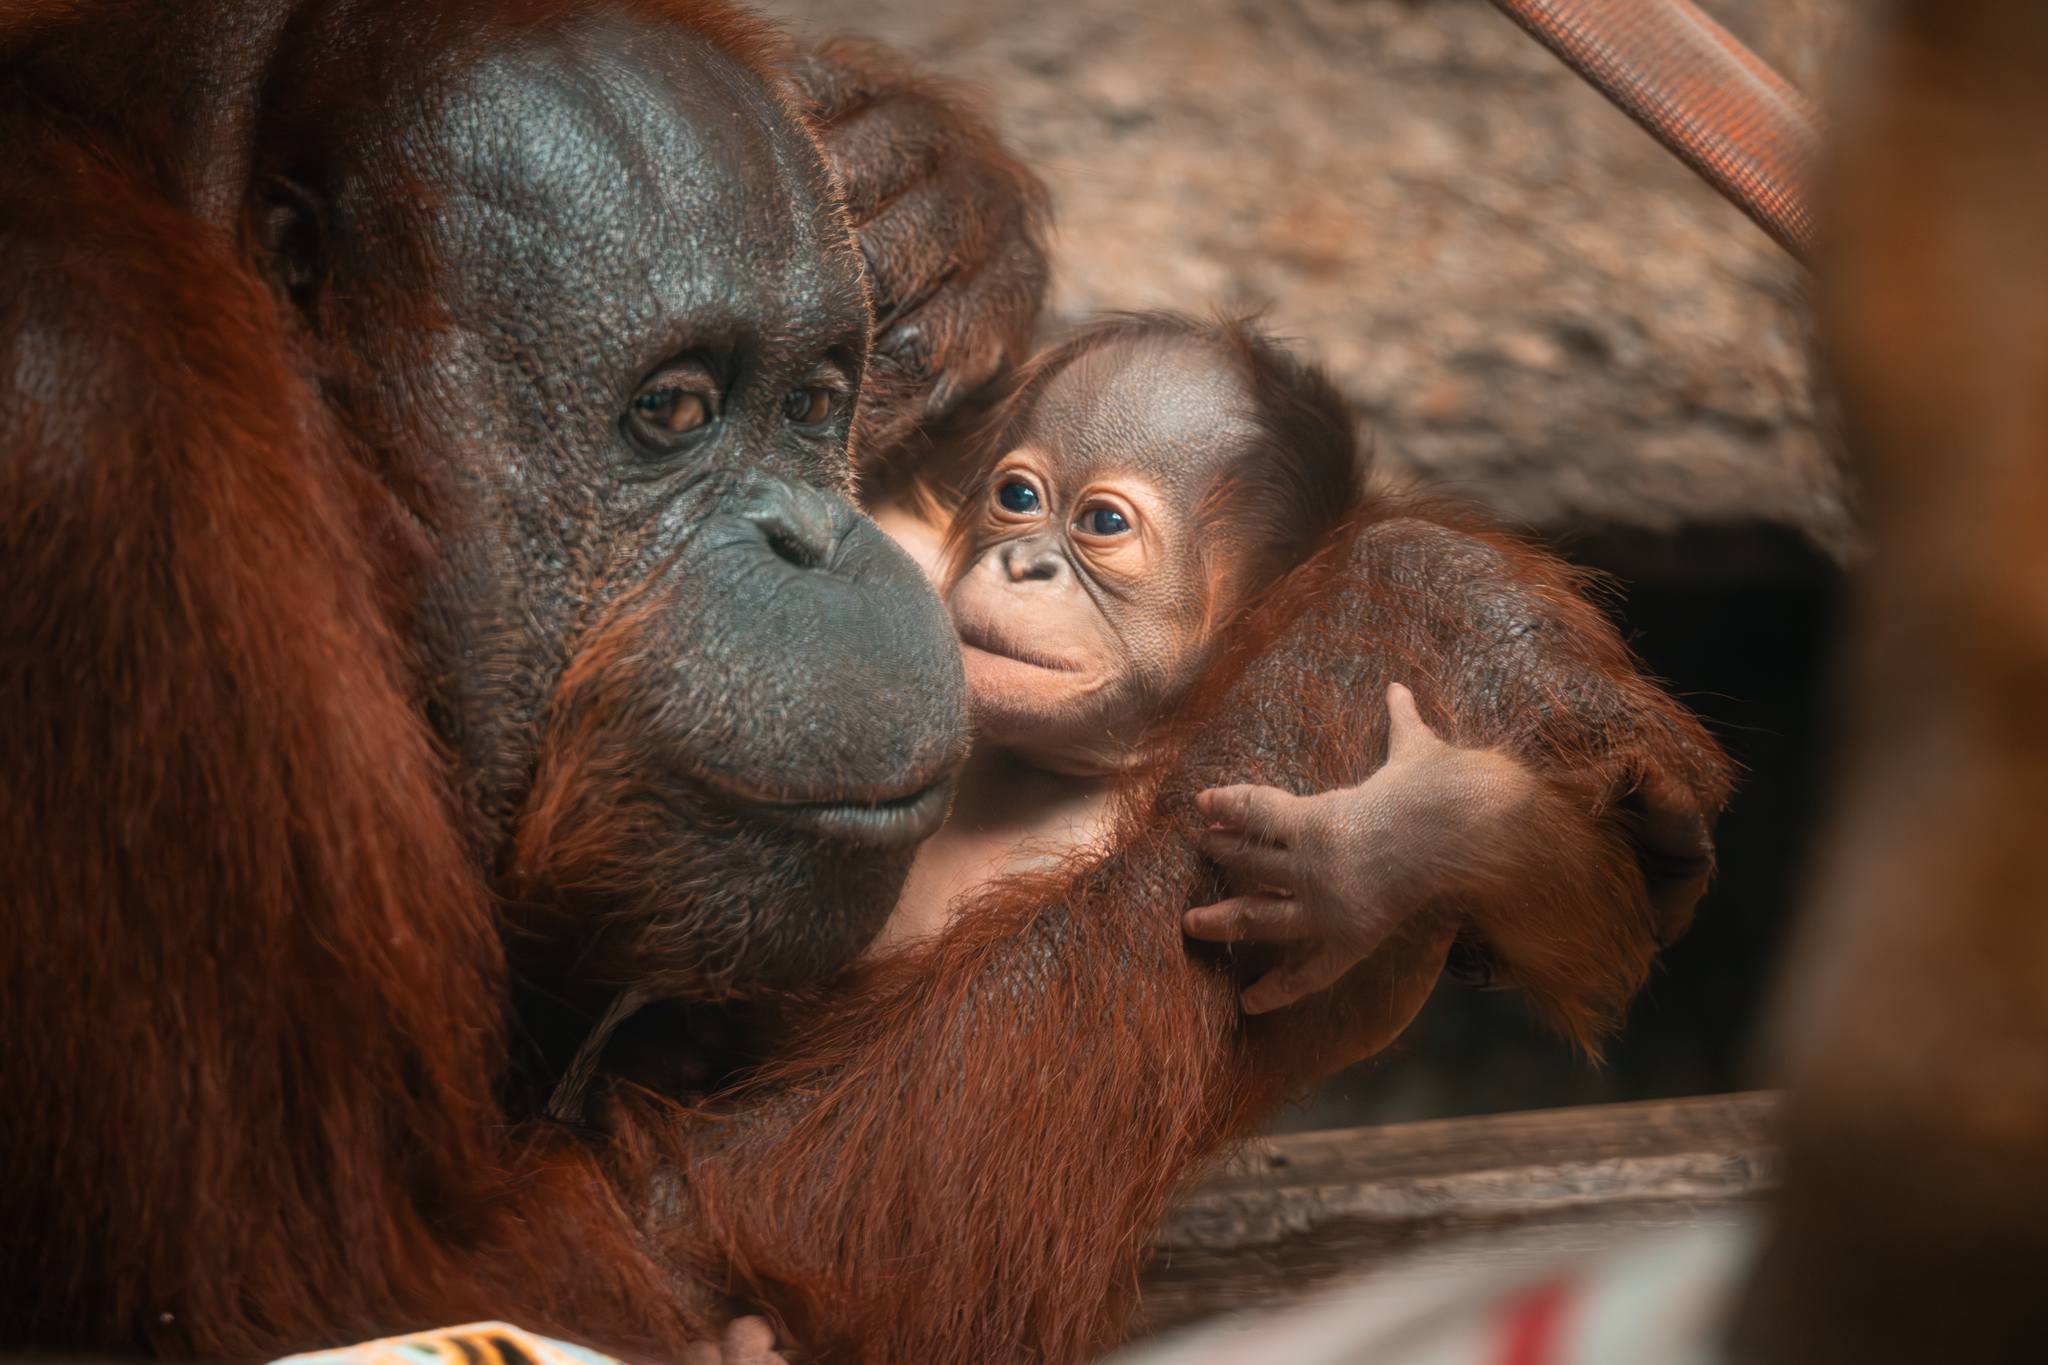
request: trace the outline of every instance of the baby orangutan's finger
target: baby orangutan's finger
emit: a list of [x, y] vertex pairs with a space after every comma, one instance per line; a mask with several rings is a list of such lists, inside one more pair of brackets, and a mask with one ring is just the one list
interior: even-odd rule
[[747, 1316], [734, 1319], [727, 1327], [721, 1344], [723, 1358], [722, 1365], [782, 1365], [789, 1358], [776, 1349], [777, 1341], [775, 1329], [766, 1319], [758, 1316]]
[[1295, 892], [1294, 854], [1286, 849], [1251, 841], [1246, 835], [1234, 832], [1212, 830], [1204, 833], [1200, 841], [1204, 854], [1233, 876], [1239, 889], [1257, 886], [1288, 892]]
[[1299, 902], [1284, 897], [1252, 895], [1231, 898], [1211, 905], [1190, 909], [1184, 916], [1184, 931], [1193, 938], [1215, 942], [1294, 940], [1307, 936], [1313, 928], [1312, 918]]
[[1290, 843], [1299, 817], [1300, 798], [1278, 788], [1252, 785], [1237, 785], [1205, 790], [1194, 797], [1197, 810], [1209, 823], [1266, 843]]
[[1417, 756], [1440, 741], [1433, 731], [1422, 719], [1412, 692], [1402, 683], [1390, 683], [1385, 696], [1389, 714], [1389, 738], [1388, 763]]
[[1269, 971], [1242, 994], [1242, 1007], [1247, 1014], [1259, 1014], [1285, 1007], [1335, 984], [1362, 956], [1354, 951], [1326, 946], [1318, 951]]

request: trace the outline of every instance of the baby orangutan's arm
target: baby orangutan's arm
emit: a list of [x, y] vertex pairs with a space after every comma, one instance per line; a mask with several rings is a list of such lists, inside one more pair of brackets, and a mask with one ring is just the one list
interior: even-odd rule
[[[1256, 658], [1241, 682], [1299, 736], [1286, 764], [1258, 751], [1219, 753], [1211, 767], [1237, 783], [1292, 792], [1305, 813], [1394, 795], [1379, 788], [1421, 786], [1399, 828], [1351, 858], [1304, 851], [1292, 890], [1341, 900], [1364, 934], [1433, 935], [1439, 914], [1458, 916], [1461, 940], [1496, 983], [1516, 988], [1544, 1021], [1593, 1052], [1645, 979], [1657, 951], [1684, 931], [1712, 867], [1711, 827], [1730, 785], [1726, 759], [1694, 718], [1646, 679], [1574, 570], [1439, 505], [1388, 507], [1351, 542], [1334, 577], [1301, 576], [1286, 590], [1311, 602], [1288, 632], [1288, 651]], [[1355, 1008], [1379, 1004], [1380, 987], [1361, 987], [1362, 967], [1271, 1017], [1284, 1035], [1269, 1061], [1291, 1068], [1304, 1026], [1338, 1044]], [[1400, 680], [1449, 752], [1398, 722], [1406, 708], [1362, 704]], [[1426, 879], [1434, 866], [1443, 892], [1417, 911], [1402, 877], [1372, 877], [1371, 860], [1388, 858]], [[1199, 787], [1177, 794], [1206, 828], [1221, 823], [1214, 798]], [[1298, 991], [1284, 974], [1252, 998], [1269, 1011]], [[1338, 965], [1251, 954], [1247, 968], [1272, 962], [1324, 976]], [[1482, 795], [1459, 812], [1439, 799], [1460, 783]], [[1244, 838], [1211, 836], [1207, 850], [1227, 862]], [[1380, 755], [1395, 759], [1385, 783], [1360, 780], [1381, 770]], [[1412, 783], [1438, 761], [1447, 780]], [[1202, 722], [1196, 729], [1196, 751], [1217, 728]], [[1437, 861], [1443, 848], [1459, 854], [1455, 868]], [[1395, 781], [1412, 759], [1435, 759]], [[1278, 596], [1269, 611], [1298, 611]]]
[[1540, 861], [1545, 822], [1529, 818], [1546, 795], [1541, 781], [1511, 755], [1493, 748], [1457, 748], [1441, 740], [1421, 718], [1411, 691], [1397, 682], [1388, 687], [1389, 747], [1387, 762], [1362, 784], [1302, 797], [1271, 786], [1243, 785], [1205, 790], [1195, 802], [1208, 824], [1203, 851], [1228, 872], [1239, 895], [1187, 911], [1183, 925], [1192, 937], [1217, 942], [1295, 943], [1286, 958], [1242, 992], [1248, 1014], [1278, 1009], [1334, 984], [1414, 917], [1494, 888]]

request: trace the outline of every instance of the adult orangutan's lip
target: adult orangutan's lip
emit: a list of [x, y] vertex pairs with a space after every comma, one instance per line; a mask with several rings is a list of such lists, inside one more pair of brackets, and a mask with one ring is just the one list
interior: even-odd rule
[[1083, 671], [1069, 662], [1046, 655], [1041, 655], [995, 639], [975, 625], [957, 625], [962, 644], [969, 648], [1014, 662], [1054, 672], [1078, 672]]
[[948, 777], [903, 795], [810, 802], [754, 802], [752, 807], [768, 820], [836, 842], [857, 846], [886, 849], [918, 844], [935, 832], [946, 817], [954, 782]]

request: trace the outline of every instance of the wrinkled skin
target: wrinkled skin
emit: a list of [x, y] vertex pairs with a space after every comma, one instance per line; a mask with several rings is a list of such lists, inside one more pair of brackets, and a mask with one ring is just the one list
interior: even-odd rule
[[875, 314], [874, 345], [862, 398], [857, 459], [868, 494], [884, 493], [925, 451], [922, 429], [948, 416], [1027, 354], [1043, 303], [1049, 275], [1044, 241], [1048, 208], [1044, 186], [999, 146], [963, 96], [932, 79], [907, 75], [900, 55], [870, 44], [841, 38], [799, 58], [791, 70], [812, 128], [845, 191], [846, 209], [869, 271]]
[[[1457, 930], [1456, 916], [1444, 909], [1505, 865], [1512, 876], [1527, 839], [1540, 784], [1531, 771], [1505, 752], [1448, 745], [1422, 720], [1410, 689], [1395, 683], [1388, 687], [1388, 762], [1361, 784], [1305, 796], [1270, 786], [1238, 785], [1202, 791], [1194, 802], [1207, 823], [1202, 850], [1230, 875], [1234, 896], [1187, 912], [1182, 922], [1192, 937], [1214, 942], [1292, 944], [1287, 960], [1261, 975], [1241, 996], [1245, 1010], [1253, 1015], [1284, 1007], [1335, 984], [1414, 919], [1447, 950]], [[1409, 991], [1410, 1014], [1423, 1003], [1427, 989]]]
[[[978, 744], [1002, 746], [1008, 765], [978, 748], [952, 819], [918, 857], [884, 942], [933, 931], [972, 888], [1059, 850], [1103, 841], [1102, 793], [1089, 781], [1142, 755], [1214, 652], [1219, 634], [1276, 548], [1252, 486], [1231, 472], [1259, 454], [1244, 361], [1212, 343], [1162, 328], [1118, 337], [1081, 352], [1046, 379], [953, 528], [963, 554], [946, 596], [962, 641]], [[1290, 945], [1285, 959], [1243, 992], [1246, 1011], [1263, 1014], [1330, 987], [1398, 932], [1420, 933], [1437, 947], [1396, 994], [1408, 1012], [1390, 1017], [1389, 1038], [1423, 1002], [1459, 925], [1454, 903], [1486, 879], [1541, 862], [1525, 845], [1538, 778], [1508, 753], [1446, 745], [1421, 719], [1408, 688], [1389, 687], [1390, 757], [1366, 782], [1304, 797], [1277, 787], [1237, 786], [1202, 793], [1197, 804], [1210, 826], [1202, 850], [1231, 875], [1236, 896], [1188, 912], [1184, 925], [1199, 940]]]
[[[609, 1142], [532, 1123], [516, 1078], [626, 985], [713, 1003], [810, 982], [843, 966], [880, 925], [965, 745], [957, 644], [928, 585], [848, 502], [874, 322], [871, 285], [830, 168], [771, 66], [794, 56], [722, 4], [372, 0], [13, 6], [0, 15], [0, 161], [0, 506], [10, 648], [0, 830], [8, 1032], [40, 1040], [9, 1058], [20, 1123], [8, 1131], [0, 1220], [39, 1234], [1, 1243], [0, 1341], [241, 1359], [489, 1310], [666, 1358], [724, 1313], [713, 1290], [670, 1272], [646, 1247], [645, 1132]], [[994, 244], [960, 230], [989, 211], [959, 204], [910, 217], [916, 260], [958, 248], [957, 266], [891, 315], [945, 327], [962, 356], [992, 355], [950, 282], [976, 277]], [[943, 353], [895, 390], [924, 421], [984, 376], [956, 379]], [[990, 145], [969, 136], [922, 173]], [[868, 231], [905, 222], [876, 205]]]
[[999, 458], [977, 501], [962, 513], [969, 558], [947, 587], [947, 604], [962, 638], [977, 736], [989, 744], [1022, 750], [1035, 763], [1061, 771], [1115, 770], [1208, 661], [1217, 614], [1228, 609], [1195, 525], [1200, 500], [1249, 441], [1249, 396], [1231, 364], [1201, 345], [1173, 338], [1114, 343], [1077, 359], [1051, 378], [1021, 425], [1015, 447]]
[[[727, 997], [843, 958], [880, 916], [920, 813], [863, 803], [921, 791], [962, 740], [958, 676], [938, 609], [908, 566], [850, 518], [848, 446], [869, 410], [856, 257], [795, 123], [730, 53], [778, 58], [719, 5], [548, 0], [106, 0], [0, 10], [0, 1033], [12, 1103], [0, 1147], [0, 1344], [181, 1358], [268, 1359], [405, 1325], [500, 1316], [637, 1359], [675, 1359], [729, 1316], [726, 1277], [684, 1270], [664, 1164], [687, 1138], [671, 1105], [622, 1103], [600, 1133], [523, 1122], [504, 1073], [535, 1042], [514, 982], [586, 1010], [628, 980], [686, 997]], [[975, 1292], [1012, 1300], [1129, 1280], [1122, 1259], [1184, 1168], [1132, 1123], [1108, 1161], [1100, 1126], [1114, 1109], [1049, 1126], [1059, 1144], [1042, 1179], [991, 1181], [979, 1166], [954, 1186], [1035, 1200], [1046, 1189], [1078, 1197], [1074, 1217], [1044, 1225], [1108, 1231], [1116, 1252], [1091, 1276], [1001, 1234], [1037, 1224], [916, 1206], [932, 1189], [924, 1154], [976, 1163], [1024, 1133], [983, 1097], [1030, 1102], [1016, 1079], [1049, 1055], [969, 1038], [985, 1065], [969, 1069], [943, 1027], [924, 1053], [869, 1027], [847, 1039], [916, 1076], [979, 1073], [986, 1089], [852, 1073], [851, 1093], [911, 1135], [882, 1174], [915, 1168], [916, 1180], [838, 1182], [870, 1205], [826, 1219], [826, 1243], [885, 1271], [961, 1232], [995, 1237], [998, 1255], [949, 1258]], [[1318, 628], [1276, 661], [1275, 696], [1332, 673], [1316, 653], [1338, 637], [1384, 639], [1386, 617], [1413, 609], [1407, 639], [1445, 622], [1484, 626], [1490, 588], [1545, 579], [1505, 550], [1475, 567], [1427, 537], [1396, 537], [1421, 563], [1364, 564], [1361, 580], [1400, 588], [1354, 598], [1375, 631]], [[1569, 683], [1603, 791], [1634, 781], [1610, 756], [1696, 754], [1705, 743], [1645, 695], [1599, 624], [1566, 620], [1562, 639], [1595, 644], [1515, 676]], [[945, 327], [945, 350], [908, 369], [921, 417], [951, 398], [950, 358], [1002, 354], [952, 292], [1013, 255], [869, 249], [892, 320]], [[1584, 991], [1599, 1006], [1634, 989], [1647, 950], [1627, 831], [1602, 824], [1584, 840], [1615, 874], [1613, 905], [1574, 895], [1544, 940], [1619, 920], [1627, 942]], [[1159, 878], [1142, 907], [1170, 917], [1136, 923], [1174, 981], [1189, 976], [1178, 914], [1193, 886], [1214, 893], [1178, 834], [1153, 840]], [[1496, 652], [1451, 660], [1450, 715], [1480, 699], [1535, 735], [1536, 701], [1496, 682]], [[1233, 1080], [1203, 1058], [1241, 1054], [1235, 1005], [1203, 981], [1185, 1078]], [[1279, 741], [1220, 749], [1204, 781], [1281, 779]], [[1309, 788], [1355, 779], [1367, 728], [1330, 729]], [[940, 1316], [952, 1338], [966, 1295], [886, 1302], [861, 1323]], [[1002, 219], [932, 199], [907, 221], [942, 234]], [[1148, 1079], [1146, 1048], [1103, 1054], [1120, 1101]], [[807, 1148], [767, 1188], [847, 1171]], [[940, 261], [935, 293], [906, 288], [896, 262]], [[1171, 1140], [1197, 1132], [1201, 1110], [1165, 1106]], [[948, 1008], [940, 1021], [998, 1023], [1016, 1011]], [[1099, 1218], [1141, 1176], [1140, 1216]], [[1679, 739], [1633, 745], [1642, 716]], [[568, 175], [570, 147], [610, 169]], [[870, 240], [894, 219], [886, 203], [861, 226]]]
[[[859, 257], [838, 220], [818, 153], [756, 76], [706, 43], [606, 17], [485, 54], [430, 95], [424, 120], [406, 113], [420, 92], [401, 84], [275, 153], [281, 166], [319, 166], [311, 207], [287, 206], [271, 219], [286, 267], [320, 283], [300, 304], [345, 353], [401, 355], [404, 369], [351, 392], [365, 426], [454, 454], [431, 516], [456, 528], [419, 605], [436, 709], [468, 774], [485, 845], [517, 841], [513, 880], [521, 901], [545, 907], [552, 940], [562, 915], [597, 925], [583, 970], [604, 985], [658, 976], [664, 994], [721, 994], [781, 987], [826, 973], [871, 937], [915, 839], [943, 809], [945, 780], [960, 755], [959, 670], [939, 615], [904, 559], [848, 503], [848, 448], [869, 328]], [[708, 377], [716, 410], [696, 430], [672, 434], [633, 407], [671, 393], [679, 369]], [[884, 716], [850, 699], [898, 691], [930, 698], [914, 717]], [[440, 301], [438, 317], [410, 319], [399, 302], [416, 290]], [[848, 808], [878, 802], [908, 803], [881, 818]], [[421, 186], [419, 199], [388, 194], [392, 179]]]
[[[802, 56], [791, 73], [825, 130], [830, 166], [758, 79], [717, 48], [610, 18], [473, 65], [426, 126], [405, 126], [406, 88], [322, 133], [332, 189], [313, 209], [271, 230], [286, 247], [313, 239], [321, 260], [285, 263], [345, 301], [318, 319], [343, 349], [390, 345], [391, 298], [430, 288], [446, 310], [421, 332], [413, 374], [364, 393], [363, 421], [462, 453], [451, 488], [463, 532], [420, 606], [427, 651], [447, 689], [432, 700], [469, 772], [486, 844], [499, 845], [525, 821], [512, 862], [520, 902], [606, 925], [585, 957], [599, 982], [715, 996], [779, 989], [829, 972], [874, 934], [917, 839], [936, 823], [960, 752], [960, 663], [902, 556], [845, 501], [856, 409], [865, 450], [882, 450], [992, 376], [1034, 319], [1046, 276], [1035, 229], [1037, 183], [1002, 159], [977, 121], [897, 73], [885, 51], [848, 45]], [[708, 370], [721, 410], [687, 442], [639, 439], [627, 408], [680, 362]], [[613, 652], [653, 662], [560, 685], [574, 658]], [[393, 177], [432, 187], [429, 214], [387, 196]], [[881, 714], [854, 698], [919, 695], [916, 715]], [[828, 394], [822, 421], [791, 421], [786, 401]], [[657, 771], [604, 783], [590, 769], [636, 770], [653, 736]], [[518, 261], [511, 272], [462, 275], [447, 261]], [[834, 209], [841, 188], [863, 237], [851, 244]], [[877, 374], [867, 352], [870, 329], [883, 334]], [[548, 918], [544, 939], [577, 933]], [[596, 795], [630, 809], [587, 810]]]

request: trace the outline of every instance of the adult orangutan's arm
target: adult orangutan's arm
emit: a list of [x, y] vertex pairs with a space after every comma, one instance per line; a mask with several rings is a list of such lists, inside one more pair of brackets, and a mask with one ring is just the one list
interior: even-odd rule
[[1618, 638], [1562, 568], [1511, 543], [1410, 518], [1374, 522], [1289, 582], [1191, 705], [1187, 744], [1151, 810], [1136, 809], [1116, 852], [1091, 866], [1007, 885], [964, 910], [928, 949], [891, 958], [849, 992], [822, 1003], [757, 1085], [679, 1131], [680, 1205], [665, 1244], [671, 1256], [783, 1319], [801, 1350], [825, 1361], [1087, 1360], [1121, 1335], [1159, 1216], [1182, 1183], [1304, 1081], [1388, 1042], [1437, 977], [1451, 931], [1441, 919], [1418, 917], [1334, 989], [1291, 1009], [1247, 1019], [1235, 999], [1245, 964], [1182, 937], [1182, 911], [1220, 895], [1219, 872], [1201, 856], [1197, 791], [1245, 779], [1307, 792], [1355, 783], [1379, 764], [1386, 740], [1385, 687], [1405, 678], [1448, 738], [1504, 747], [1539, 775], [1556, 801], [1557, 867], [1533, 870], [1529, 894], [1471, 907], [1505, 973], [1543, 995], [1566, 1024], [1620, 1003], [1660, 938], [1623, 799], [1648, 755], [1717, 802], [1720, 757], [1693, 722], [1637, 677]]

